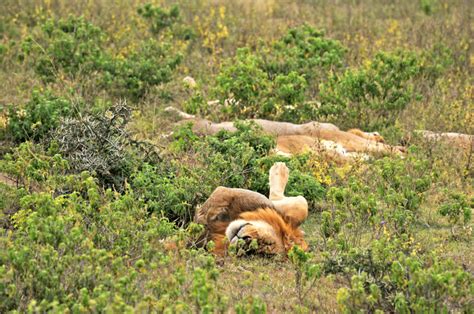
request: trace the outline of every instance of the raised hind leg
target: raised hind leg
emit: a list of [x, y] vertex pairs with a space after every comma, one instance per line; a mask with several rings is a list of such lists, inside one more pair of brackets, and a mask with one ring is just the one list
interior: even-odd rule
[[300, 225], [308, 216], [308, 204], [306, 200], [303, 196], [290, 197], [286, 197], [284, 193], [289, 177], [289, 170], [284, 162], [276, 162], [271, 168], [269, 174], [270, 193], [269, 198], [272, 202], [275, 208], [286, 221], [295, 227]]

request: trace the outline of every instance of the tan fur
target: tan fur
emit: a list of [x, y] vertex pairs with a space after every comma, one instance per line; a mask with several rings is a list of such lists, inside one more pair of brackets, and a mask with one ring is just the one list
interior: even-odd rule
[[[285, 135], [303, 135], [316, 136], [317, 133], [322, 130], [339, 130], [338, 127], [330, 123], [309, 122], [304, 124], [295, 124], [287, 122], [283, 122], [260, 119], [249, 119], [249, 121], [253, 121], [262, 128], [263, 132], [276, 136]], [[168, 107], [164, 110], [170, 112], [174, 112], [181, 118], [185, 120], [178, 122], [178, 124], [193, 122], [193, 131], [199, 134], [208, 135], [212, 135], [222, 130], [225, 130], [233, 132], [237, 130], [233, 122], [227, 122], [215, 123], [209, 120], [199, 118], [193, 115], [190, 115], [179, 110], [173, 107]]]
[[[339, 130], [335, 125], [328, 123], [309, 122], [309, 123], [299, 125], [287, 122], [283, 122], [260, 119], [251, 119], [248, 121], [253, 121], [262, 128], [263, 132], [274, 136], [287, 135], [304, 135], [315, 136], [322, 130], [334, 131]], [[233, 122], [225, 122], [215, 123], [205, 119], [194, 118], [185, 120], [179, 122], [180, 124], [189, 122], [193, 122], [193, 131], [198, 134], [207, 135], [213, 135], [222, 130], [233, 132], [237, 130]], [[184, 117], [181, 113], [180, 117]]]
[[281, 162], [277, 162], [269, 169], [269, 199], [273, 201], [278, 200], [285, 198], [284, 193], [289, 177], [289, 170], [285, 163]]
[[203, 205], [196, 211], [195, 222], [206, 225], [209, 225], [217, 221], [231, 221], [236, 219], [240, 213], [247, 211], [252, 211], [261, 208], [275, 208], [272, 202], [262, 194], [250, 190], [222, 187], [222, 186], [215, 189], [213, 192]]
[[442, 133], [438, 133], [430, 131], [424, 130], [416, 130], [415, 133], [420, 134], [424, 138], [431, 141], [438, 142], [450, 145], [450, 146], [459, 148], [466, 151], [471, 151], [474, 147], [474, 135], [450, 132]]
[[284, 199], [276, 200], [272, 201], [275, 209], [282, 217], [286, 222], [295, 227], [299, 226], [305, 221], [308, 216], [308, 204], [306, 199], [302, 196], [297, 196], [295, 197], [285, 197]]
[[326, 159], [331, 160], [338, 164], [343, 164], [357, 160], [365, 160], [369, 157], [366, 153], [353, 152], [349, 152], [341, 145], [332, 141], [322, 140], [307, 136], [282, 136], [277, 139], [276, 153], [290, 158], [293, 155], [309, 152], [315, 152], [324, 156]]
[[350, 153], [353, 152], [359, 153], [386, 154], [395, 153], [400, 154], [404, 149], [400, 147], [393, 147], [388, 145], [363, 138], [354, 134], [338, 130], [334, 131], [321, 130], [316, 137], [296, 135], [286, 136], [279, 136], [277, 139], [277, 150], [290, 154], [298, 154], [303, 153], [309, 150], [317, 150], [318, 147], [321, 148], [321, 140], [331, 141], [342, 146], [346, 152]]
[[[251, 240], [256, 239], [258, 246], [256, 253], [271, 254], [278, 254], [287, 253], [290, 248], [294, 245], [299, 245], [302, 249], [307, 250], [308, 246], [304, 239], [304, 234], [299, 228], [295, 228], [288, 224], [283, 219], [274, 209], [268, 208], [261, 208], [254, 211], [241, 213], [237, 218], [246, 221], [248, 224], [243, 227], [241, 232], [239, 238], [250, 244]], [[227, 249], [228, 239], [223, 235], [222, 230], [224, 226], [228, 226], [230, 222], [226, 223], [219, 223], [211, 227], [213, 230], [211, 238], [216, 243], [214, 253], [218, 255], [223, 255]], [[258, 221], [262, 221], [271, 226], [273, 232], [268, 232], [268, 230], [258, 225]]]
[[[384, 139], [376, 132], [369, 133], [356, 129], [350, 129], [348, 132], [342, 131], [335, 125], [328, 123], [310, 122], [303, 124], [298, 124], [260, 119], [252, 119], [248, 121], [253, 121], [262, 128], [263, 132], [272, 135], [277, 136], [277, 144], [276, 151], [280, 154], [289, 156], [310, 150], [314, 150], [319, 145], [318, 141], [324, 140], [333, 142], [344, 149], [325, 149], [327, 155], [333, 154], [333, 158], [340, 162], [345, 162], [360, 158], [360, 155], [346, 153], [356, 153], [385, 154], [395, 153], [399, 154], [405, 150], [401, 147], [394, 147], [384, 144]], [[199, 134], [207, 135], [211, 135], [223, 130], [233, 132], [237, 130], [233, 122], [228, 122], [214, 123], [208, 120], [199, 118], [185, 114], [174, 108], [167, 108], [168, 111], [176, 111], [180, 117], [186, 119], [178, 123], [189, 122], [193, 122], [193, 131]]]
[[218, 187], [205, 202], [196, 212], [194, 222], [209, 226], [217, 222], [229, 222], [235, 220], [241, 213], [253, 211], [259, 208], [268, 208], [275, 209], [290, 225], [298, 226], [307, 218], [308, 212], [308, 205], [306, 200], [303, 196], [291, 197], [285, 197], [281, 199], [271, 201], [262, 194], [248, 190], [222, 187]]
[[308, 248], [303, 239], [303, 233], [298, 227], [308, 216], [308, 205], [303, 196], [291, 197], [285, 197], [284, 192], [290, 172], [284, 163], [276, 163], [270, 170], [270, 193], [272, 200], [268, 200], [264, 195], [248, 190], [222, 187], [218, 187], [197, 211], [195, 217], [195, 221], [206, 226], [205, 232], [198, 241], [202, 245], [212, 239], [216, 244], [214, 252], [222, 255], [226, 250], [228, 243], [225, 236], [226, 232], [232, 232], [232, 228], [241, 226], [234, 240], [242, 238], [248, 245], [254, 238], [259, 245], [258, 253], [274, 254], [286, 252], [293, 244], [297, 244], [304, 248]]
[[303, 196], [290, 197], [286, 197], [284, 193], [289, 177], [289, 170], [285, 163], [281, 162], [276, 162], [271, 168], [269, 172], [269, 182], [270, 186], [269, 199], [272, 201], [275, 208], [283, 218], [287, 222], [293, 226], [297, 227], [308, 217], [308, 204], [306, 200]]
[[315, 138], [308, 136], [278, 136], [276, 146], [277, 150], [291, 155], [298, 154], [306, 153], [306, 152], [314, 150], [318, 145], [319, 141]]
[[377, 132], [365, 132], [359, 129], [349, 129], [347, 132], [369, 140], [375, 141], [381, 143], [385, 143], [385, 141], [383, 137]]

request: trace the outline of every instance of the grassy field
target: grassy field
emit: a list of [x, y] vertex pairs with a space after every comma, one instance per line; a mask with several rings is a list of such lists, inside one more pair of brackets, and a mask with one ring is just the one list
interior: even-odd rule
[[[417, 136], [416, 130], [474, 134], [473, 41], [474, 28], [472, 0], [363, 1], [359, 0], [234, 0], [122, 1], [2, 0], [0, 8], [0, 312], [231, 312], [406, 313], [439, 312], [472, 313], [474, 306], [474, 256], [471, 214], [474, 207], [474, 147], [461, 149], [448, 143], [432, 142]], [[306, 253], [293, 250], [289, 257], [215, 257], [205, 250], [186, 248], [202, 229], [191, 222], [196, 209], [218, 185], [251, 189], [267, 195], [268, 169], [276, 161], [285, 161], [290, 169], [290, 195], [303, 194], [310, 203], [310, 216], [302, 227], [311, 250]], [[261, 118], [302, 123], [310, 121], [331, 122], [345, 130], [351, 128], [380, 132], [391, 145], [405, 145], [408, 151], [403, 158], [392, 156], [342, 166], [312, 153], [285, 159], [271, 153], [276, 141], [245, 122], [236, 134], [224, 133], [206, 137], [195, 135], [188, 126], [176, 127], [177, 117], [163, 110], [169, 106], [215, 121]], [[182, 81], [187, 75], [196, 81], [195, 87]]]

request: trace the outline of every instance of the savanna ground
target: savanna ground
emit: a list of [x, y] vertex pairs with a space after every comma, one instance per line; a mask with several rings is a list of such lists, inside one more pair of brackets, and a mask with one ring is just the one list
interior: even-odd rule
[[[0, 136], [1, 144], [0, 179], [0, 312], [295, 312], [472, 312], [474, 302], [472, 230], [471, 213], [474, 205], [472, 147], [463, 149], [417, 137], [415, 130], [474, 134], [473, 75], [473, 7], [471, 1], [438, 0], [392, 1], [249, 1], [137, 1], [5, 1], [0, 2]], [[311, 248], [309, 254], [293, 248], [288, 257], [237, 257], [235, 253], [220, 259], [202, 249], [187, 248], [202, 228], [191, 222], [195, 208], [219, 185], [247, 188], [268, 194], [268, 170], [275, 161], [285, 161], [291, 170], [287, 195], [304, 195], [310, 203], [310, 216], [303, 226]], [[163, 110], [167, 105], [216, 121], [262, 118], [299, 123], [310, 121], [333, 122], [342, 129], [355, 128], [380, 132], [390, 144], [408, 146], [405, 158], [392, 156], [341, 166], [312, 153], [285, 159], [272, 154], [276, 139], [263, 135], [254, 125], [242, 123], [237, 133], [200, 137], [187, 125], [174, 127], [177, 117]], [[196, 86], [182, 82], [187, 75], [195, 78]]]

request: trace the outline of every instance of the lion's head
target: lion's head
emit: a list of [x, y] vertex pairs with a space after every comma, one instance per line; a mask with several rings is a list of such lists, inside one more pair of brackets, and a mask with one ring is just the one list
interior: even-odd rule
[[[305, 250], [309, 247], [303, 239], [304, 234], [299, 228], [295, 228], [285, 222], [281, 216], [274, 210], [270, 208], [264, 208], [249, 212], [245, 212], [239, 215], [238, 219], [234, 220], [228, 224], [225, 230], [225, 237], [218, 235], [212, 239], [216, 242], [216, 254], [223, 254], [227, 248], [225, 243], [220, 243], [227, 240], [229, 245], [237, 245], [250, 253], [263, 254], [285, 254], [294, 245], [298, 245]], [[257, 243], [256, 247], [252, 247], [252, 242]]]
[[285, 253], [295, 244], [307, 250], [307, 245], [303, 238], [303, 233], [299, 228], [300, 224], [305, 220], [308, 214], [308, 205], [303, 196], [291, 197], [285, 197], [284, 192], [289, 176], [289, 168], [283, 163], [279, 162], [274, 164], [270, 170], [270, 199], [259, 193], [250, 190], [221, 187], [216, 188], [207, 200], [196, 212], [195, 222], [205, 225], [205, 231], [193, 245], [203, 246], [211, 239], [215, 244], [214, 252], [220, 255], [225, 253], [229, 245], [236, 245], [245, 252], [250, 253], [272, 254]]

